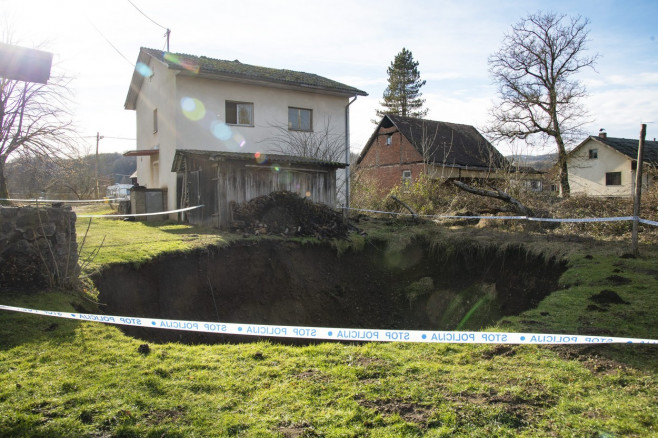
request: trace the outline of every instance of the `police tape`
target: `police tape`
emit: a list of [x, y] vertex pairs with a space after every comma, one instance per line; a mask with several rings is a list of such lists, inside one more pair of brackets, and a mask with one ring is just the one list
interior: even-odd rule
[[110, 218], [133, 217], [140, 217], [147, 216], [164, 215], [189, 211], [199, 208], [204, 207], [204, 205], [199, 205], [197, 206], [189, 207], [181, 209], [173, 210], [158, 212], [147, 213], [129, 214], [116, 214], [94, 215], [88, 215], [90, 214], [82, 215], [77, 215], [78, 218]]
[[115, 201], [122, 200], [122, 198], [108, 198], [89, 200], [63, 200], [37, 199], [22, 199], [4, 198], [0, 198], [0, 201], [8, 201], [30, 203], [91, 203], [101, 203], [99, 202], [107, 203], [111, 201]]
[[[632, 221], [636, 218], [632, 216], [616, 217], [588, 218], [543, 218], [524, 216], [467, 216], [445, 215], [414, 215], [410, 213], [403, 213], [364, 209], [349, 208], [348, 210], [372, 213], [383, 214], [406, 216], [414, 216], [431, 218], [439, 220], [444, 219], [472, 219], [495, 220], [525, 220], [539, 222], [574, 223], [606, 222], [627, 221]], [[654, 226], [658, 226], [658, 222], [644, 219], [638, 218], [638, 222]]]
[[119, 325], [156, 329], [161, 329], [230, 335], [332, 341], [385, 342], [484, 344], [591, 344], [614, 343], [647, 344], [658, 344], [658, 340], [636, 338], [584, 335], [496, 332], [377, 329], [345, 328], [271, 325], [238, 323], [179, 320], [92, 314], [40, 310], [27, 308], [0, 305], [0, 309], [10, 311], [46, 316]]

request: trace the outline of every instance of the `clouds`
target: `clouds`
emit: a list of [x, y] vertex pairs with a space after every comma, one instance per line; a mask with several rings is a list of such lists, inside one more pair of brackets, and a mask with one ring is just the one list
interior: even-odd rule
[[[47, 49], [54, 52], [58, 70], [77, 78], [73, 84], [78, 102], [76, 115], [82, 136], [101, 132], [108, 137], [135, 137], [134, 112], [124, 110], [123, 105], [139, 47], [165, 48], [164, 26], [171, 28], [171, 50], [224, 59], [238, 59], [245, 63], [317, 73], [369, 92], [369, 97], [361, 97], [350, 107], [353, 149], [359, 150], [375, 128], [371, 121], [387, 84], [386, 70], [397, 53], [404, 47], [411, 50], [427, 83], [422, 91], [432, 119], [483, 126], [496, 93], [488, 74], [487, 59], [498, 47], [506, 31], [523, 16], [546, 8], [545, 2], [537, 0], [494, 2], [483, 0], [465, 0], [459, 1], [337, 0], [330, 2], [245, 0], [238, 2], [133, 0], [143, 13], [159, 24], [154, 24], [126, 1], [89, 1], [0, 0], [0, 10], [13, 18], [17, 38], [28, 46], [48, 41]], [[585, 16], [591, 19], [590, 51], [602, 55], [596, 70], [581, 77], [591, 94], [585, 103], [595, 121], [586, 128], [594, 133], [604, 126], [611, 136], [637, 137], [640, 122], [658, 119], [658, 48], [654, 20], [658, 12], [658, 3], [654, 1], [619, 2], [614, 0], [556, 1], [549, 4], [554, 11]], [[133, 147], [129, 142], [109, 143], [104, 144], [111, 151], [121, 151]]]

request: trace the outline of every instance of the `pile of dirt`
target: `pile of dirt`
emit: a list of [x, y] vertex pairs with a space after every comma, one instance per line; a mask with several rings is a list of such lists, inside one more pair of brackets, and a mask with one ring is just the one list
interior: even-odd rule
[[310, 236], [318, 238], [346, 238], [349, 231], [356, 229], [343, 221], [342, 214], [326, 205], [313, 202], [294, 193], [286, 191], [277, 191], [264, 196], [260, 196], [242, 204], [232, 203], [233, 220], [230, 225], [231, 231], [239, 233], [256, 235], [267, 234], [294, 236]]

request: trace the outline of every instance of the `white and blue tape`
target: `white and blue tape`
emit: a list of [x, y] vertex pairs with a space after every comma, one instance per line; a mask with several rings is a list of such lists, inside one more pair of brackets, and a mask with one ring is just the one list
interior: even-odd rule
[[196, 206], [180, 209], [158, 212], [147, 213], [129, 214], [116, 214], [94, 215], [77, 215], [78, 218], [110, 218], [133, 217], [139, 217], [161, 215], [165, 215], [193, 210], [199, 208], [204, 207], [204, 205], [200, 205]]
[[371, 329], [293, 326], [178, 320], [78, 313], [51, 311], [0, 305], [1, 310], [13, 311], [38, 315], [137, 327], [232, 335], [285, 338], [330, 341], [347, 341], [433, 343], [486, 344], [585, 344], [620, 343], [637, 344], [658, 344], [658, 340], [650, 339], [584, 335], [500, 332], [452, 331]]
[[81, 200], [63, 200], [39, 199], [22, 199], [4, 198], [0, 198], [0, 201], [8, 201], [30, 203], [91, 203], [107, 203], [111, 201], [123, 200], [119, 198], [105, 198], [101, 199]]
[[[524, 220], [540, 222], [575, 223], [604, 222], [627, 221], [632, 221], [636, 218], [634, 216], [614, 217], [590, 218], [543, 218], [524, 216], [464, 216], [442, 215], [417, 215], [415, 216], [437, 219], [473, 219], [496, 220]], [[414, 216], [410, 213], [402, 213], [363, 209], [350, 208], [348, 210], [372, 213], [407, 216]], [[639, 222], [650, 225], [658, 226], [658, 222], [644, 219], [638, 218]]]

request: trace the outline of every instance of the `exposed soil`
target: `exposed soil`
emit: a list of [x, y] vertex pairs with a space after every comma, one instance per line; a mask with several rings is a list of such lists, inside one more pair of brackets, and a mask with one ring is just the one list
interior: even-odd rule
[[[558, 278], [565, 269], [564, 262], [530, 252], [521, 244], [502, 249], [494, 244], [472, 248], [437, 249], [422, 241], [413, 242], [400, 250], [389, 250], [384, 243], [369, 241], [361, 251], [338, 255], [337, 250], [328, 243], [306, 244], [283, 240], [264, 239], [257, 241], [240, 241], [227, 248], [212, 247], [187, 253], [167, 254], [139, 267], [128, 264], [111, 265], [95, 278], [104, 312], [114, 315], [239, 323], [393, 329], [430, 329], [434, 330], [475, 329], [488, 325], [504, 316], [515, 314], [536, 306], [540, 300], [556, 288]], [[127, 327], [126, 332], [151, 341], [212, 342], [253, 341], [253, 337], [238, 338], [211, 334]]]

